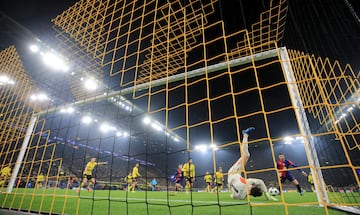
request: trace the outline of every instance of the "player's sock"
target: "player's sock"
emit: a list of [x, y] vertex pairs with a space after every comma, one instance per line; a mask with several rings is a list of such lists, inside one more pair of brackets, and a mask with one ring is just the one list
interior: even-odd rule
[[302, 193], [300, 185], [298, 185], [300, 184], [296, 185], [298, 192], [298, 193]]
[[253, 127], [249, 127], [241, 132], [244, 134], [250, 135], [248, 134], [255, 130], [255, 128]]
[[185, 191], [188, 192], [190, 188], [190, 186], [186, 185], [185, 187]]

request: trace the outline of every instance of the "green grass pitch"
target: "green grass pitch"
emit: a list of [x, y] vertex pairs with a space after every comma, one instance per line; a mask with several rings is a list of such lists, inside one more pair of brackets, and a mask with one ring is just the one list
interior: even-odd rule
[[[49, 189], [15, 189], [12, 194], [0, 193], [0, 202], [3, 208], [19, 209], [31, 211], [51, 212], [53, 214], [81, 214], [85, 215], [94, 214], [98, 215], [107, 214], [128, 214], [133, 215], [152, 214], [156, 215], [161, 214], [181, 215], [188, 214], [206, 215], [217, 214], [255, 214], [278, 215], [285, 214], [285, 207], [282, 203], [281, 196], [277, 196], [279, 202], [266, 201], [264, 196], [251, 199], [251, 205], [245, 201], [235, 200], [230, 198], [230, 193], [224, 192], [218, 194], [196, 192], [187, 194], [182, 192], [176, 194], [172, 192], [151, 192], [139, 191], [134, 193], [117, 190], [97, 190], [89, 192], [83, 190], [78, 193], [73, 190]], [[308, 214], [325, 214], [325, 208], [317, 206], [315, 193], [305, 193], [304, 196], [300, 196], [296, 193], [284, 193], [283, 197], [286, 203], [289, 204], [288, 209], [289, 214], [299, 215]], [[342, 212], [330, 209], [328, 214], [338, 215], [347, 214]], [[352, 202], [360, 202], [360, 197], [349, 201]], [[291, 204], [302, 204], [296, 206]]]

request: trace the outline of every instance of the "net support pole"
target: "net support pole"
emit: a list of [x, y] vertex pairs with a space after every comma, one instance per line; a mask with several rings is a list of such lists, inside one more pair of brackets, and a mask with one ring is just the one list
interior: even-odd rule
[[279, 50], [281, 63], [289, 91], [290, 98], [293, 105], [300, 132], [304, 139], [304, 146], [306, 150], [307, 155], [309, 164], [311, 168], [310, 169], [315, 183], [314, 183], [318, 201], [320, 206], [323, 206], [321, 202], [329, 203], [326, 187], [323, 177], [318, 158], [316, 150], [312, 136], [309, 124], [297, 85], [293, 70], [291, 65], [289, 56], [286, 48], [282, 46]]
[[31, 136], [35, 126], [38, 116], [39, 115], [35, 114], [31, 116], [31, 117], [28, 128], [27, 128], [23, 142], [18, 155], [17, 160], [13, 169], [6, 191], [6, 193], [11, 193], [15, 183], [21, 165], [23, 161], [24, 156], [28, 146]]

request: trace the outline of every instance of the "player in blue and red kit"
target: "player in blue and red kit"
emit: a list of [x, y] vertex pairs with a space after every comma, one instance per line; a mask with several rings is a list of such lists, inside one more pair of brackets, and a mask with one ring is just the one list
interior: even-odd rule
[[183, 179], [183, 174], [182, 170], [183, 166], [182, 164], [179, 164], [175, 174], [175, 190], [178, 191], [182, 191], [183, 187], [181, 184]]
[[[285, 155], [283, 153], [279, 153], [279, 159], [277, 162], [277, 168], [279, 171], [279, 172], [281, 183], [284, 183], [286, 180], [287, 179], [296, 187], [299, 194], [302, 195], [302, 193], [301, 188], [299, 183], [290, 173], [287, 169], [291, 166], [297, 168], [295, 167], [299, 167], [296, 164], [289, 160], [285, 159]], [[304, 171], [300, 169], [297, 170], [302, 173], [306, 178], [307, 174], [305, 171]]]

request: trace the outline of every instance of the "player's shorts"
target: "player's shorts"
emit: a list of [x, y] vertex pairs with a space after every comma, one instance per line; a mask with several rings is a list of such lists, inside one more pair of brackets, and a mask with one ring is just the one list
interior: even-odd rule
[[185, 178], [186, 182], [193, 183], [194, 179], [194, 177], [187, 177]]
[[91, 175], [85, 174], [84, 173], [84, 178], [87, 178], [87, 180], [92, 180], [90, 179], [94, 178], [92, 174]]
[[207, 182], [206, 181], [207, 185], [211, 186], [211, 182]]
[[182, 179], [181, 178], [177, 178], [175, 181], [176, 184], [180, 184]]
[[245, 199], [247, 195], [247, 190], [246, 183], [244, 183], [240, 174], [231, 174], [229, 175], [228, 176], [228, 183], [230, 187], [231, 194], [231, 198], [236, 199]]
[[283, 183], [287, 180], [286, 179], [290, 181], [291, 182], [295, 180], [295, 178], [288, 172], [286, 172], [285, 176], [283, 176], [279, 179], [281, 179], [281, 183]]
[[224, 185], [221, 183], [216, 183], [216, 186], [220, 187]]
[[137, 182], [137, 178], [135, 177], [133, 177], [132, 180], [133, 182]]

